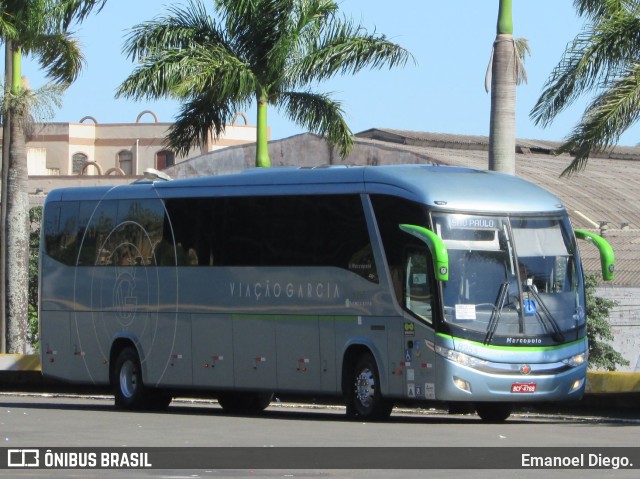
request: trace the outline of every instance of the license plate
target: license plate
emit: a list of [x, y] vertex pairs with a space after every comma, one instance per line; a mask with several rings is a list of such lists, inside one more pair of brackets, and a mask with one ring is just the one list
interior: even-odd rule
[[511, 387], [511, 392], [514, 393], [534, 393], [536, 390], [536, 383], [513, 383]]

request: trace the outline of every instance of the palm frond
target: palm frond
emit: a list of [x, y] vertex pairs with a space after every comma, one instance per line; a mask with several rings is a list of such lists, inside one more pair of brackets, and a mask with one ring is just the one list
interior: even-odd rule
[[0, 101], [4, 118], [4, 111], [8, 109], [17, 113], [14, 117], [20, 119], [23, 123], [23, 128], [27, 128], [28, 124], [36, 121], [41, 122], [53, 118], [55, 114], [55, 110], [62, 106], [62, 97], [68, 85], [49, 83], [35, 90], [28, 88], [21, 89], [18, 94], [6, 93], [2, 85], [0, 85], [2, 97]]
[[214, 92], [220, 98], [225, 97], [232, 101], [242, 101], [256, 92], [256, 82], [251, 70], [222, 46], [196, 45], [189, 49], [171, 49], [159, 50], [152, 55], [145, 58], [145, 62], [137, 67], [132, 73], [116, 90], [116, 97], [126, 97], [138, 100], [145, 99], [154, 99], [165, 96], [180, 99], [187, 99], [195, 95]]
[[241, 110], [246, 105], [229, 102], [217, 103], [215, 98], [203, 94], [194, 97], [182, 106], [176, 120], [170, 128], [166, 140], [166, 145], [178, 155], [186, 156], [191, 148], [203, 145], [207, 142], [210, 132], [216, 139], [224, 133], [225, 125], [231, 121], [236, 112]]
[[61, 23], [59, 25], [62, 30], [66, 30], [74, 23], [82, 23], [86, 17], [93, 12], [98, 13], [102, 10], [105, 5], [107, 0], [62, 0], [53, 3], [53, 9], [51, 13], [54, 20]]
[[308, 91], [306, 92], [284, 92], [279, 99], [279, 103], [290, 118], [299, 125], [326, 138], [330, 144], [337, 147], [341, 156], [344, 160], [351, 150], [353, 143], [353, 136], [344, 118], [344, 113], [339, 102], [332, 99], [329, 94], [319, 94]]
[[523, 83], [527, 83], [528, 79], [526, 71], [524, 64], [527, 56], [531, 54], [527, 39], [523, 38], [515, 38], [514, 41], [515, 46], [516, 84], [519, 85]]
[[33, 91], [33, 101], [29, 106], [30, 111], [36, 122], [44, 122], [53, 118], [54, 118], [56, 110], [62, 107], [62, 101], [64, 93], [69, 86], [65, 84], [49, 83]]
[[179, 83], [175, 85], [174, 92], [181, 97], [187, 97], [195, 93], [204, 93], [208, 91], [215, 91], [217, 96], [229, 98], [232, 102], [254, 96], [258, 86], [254, 73], [249, 66], [236, 57], [229, 54], [226, 49], [206, 46], [198, 46], [191, 49], [187, 58], [182, 51], [179, 56], [183, 58], [179, 63], [184, 65], [187, 72]]
[[544, 91], [529, 115], [535, 123], [546, 127], [561, 112], [569, 106], [582, 94], [590, 91], [602, 83], [606, 83], [628, 67], [628, 59], [640, 57], [640, 17], [620, 13], [612, 18], [608, 18], [597, 24], [585, 28], [567, 47], [562, 58], [551, 74], [544, 86]]
[[195, 0], [191, 0], [186, 7], [174, 6], [170, 7], [167, 14], [134, 26], [125, 37], [125, 42], [122, 50], [125, 55], [133, 61], [145, 61], [146, 57], [153, 55], [159, 49], [188, 49], [195, 45], [201, 44], [220, 45], [228, 45], [224, 30], [211, 18], [202, 2]]
[[623, 10], [630, 12], [637, 12], [640, 6], [640, 2], [637, 0], [574, 0], [574, 6], [578, 15], [597, 20], [610, 17]]
[[275, 22], [269, 27], [272, 41], [267, 47], [262, 58], [256, 58], [261, 63], [269, 67], [260, 69], [259, 76], [268, 84], [272, 85], [271, 89], [284, 91], [287, 87], [281, 72], [286, 71], [286, 66], [302, 56], [306, 45], [315, 40], [320, 33], [321, 27], [338, 7], [332, 0], [309, 0], [307, 1], [293, 1], [287, 8], [288, 14], [281, 17], [280, 22]]
[[582, 120], [575, 128], [558, 150], [557, 153], [570, 153], [574, 155], [574, 159], [561, 175], [567, 176], [584, 169], [591, 153], [605, 150], [617, 142], [621, 134], [640, 118], [640, 63], [636, 63], [632, 68], [628, 70], [626, 75], [612, 82], [606, 90], [594, 99], [587, 109]]
[[11, 40], [17, 38], [17, 31], [15, 26], [11, 20], [12, 20], [11, 16], [6, 13], [9, 13], [5, 11], [0, 13], [0, 38], [6, 41], [7, 39]]
[[[166, 15], [132, 28], [122, 51], [138, 65], [119, 87], [115, 95], [137, 99], [176, 98], [186, 102], [170, 134], [169, 140], [174, 150], [186, 153], [193, 143], [203, 142], [210, 129], [219, 134], [229, 116], [258, 95], [270, 104], [284, 108], [293, 120], [327, 137], [346, 156], [352, 143], [351, 133], [343, 117], [340, 104], [330, 99], [329, 95], [319, 95], [306, 91], [296, 94], [292, 91], [340, 73], [355, 73], [366, 67], [375, 68], [401, 66], [414, 59], [408, 51], [390, 41], [384, 35], [368, 34], [361, 26], [337, 19], [338, 4], [333, 0], [214, 0], [215, 18], [209, 15], [201, 0], [189, 0], [188, 7], [172, 7]], [[201, 118], [188, 118], [199, 113]]]
[[85, 59], [80, 48], [78, 40], [72, 37], [70, 33], [66, 32], [58, 32], [53, 34], [40, 36], [30, 44], [31, 49], [38, 52], [38, 60], [41, 67], [49, 78], [61, 85], [69, 84], [75, 81], [83, 68], [85, 63]]
[[269, 84], [274, 76], [273, 71], [282, 70], [282, 58], [274, 47], [282, 37], [287, 35], [291, 14], [299, 0], [216, 0], [217, 12], [225, 28], [231, 50], [244, 62], [250, 66], [257, 76], [263, 78]]
[[301, 58], [290, 66], [287, 73], [288, 78], [298, 80], [298, 84], [307, 84], [313, 81], [329, 78], [337, 74], [354, 74], [365, 68], [380, 69], [384, 67], [392, 68], [398, 66], [403, 66], [410, 62], [415, 62], [414, 57], [404, 48], [390, 41], [384, 35], [375, 33], [369, 34], [361, 26], [345, 21], [340, 21], [336, 19], [325, 26], [321, 35], [310, 45]]

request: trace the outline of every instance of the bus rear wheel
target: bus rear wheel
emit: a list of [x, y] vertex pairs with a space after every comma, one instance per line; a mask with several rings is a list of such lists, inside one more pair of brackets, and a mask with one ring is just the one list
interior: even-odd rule
[[475, 407], [477, 413], [483, 421], [492, 422], [501, 422], [506, 420], [511, 415], [511, 404], [507, 403], [494, 403], [488, 402], [486, 403], [476, 403]]
[[114, 368], [113, 381], [115, 400], [115, 405], [120, 408], [125, 409], [142, 409], [145, 405], [145, 396], [140, 363], [138, 355], [135, 349], [131, 347], [127, 347], [118, 354]]
[[390, 415], [393, 407], [393, 403], [382, 396], [380, 389], [380, 380], [377, 365], [374, 358], [371, 354], [367, 353], [360, 356], [352, 372], [350, 397], [348, 398], [347, 411], [349, 415], [355, 416], [361, 419], [376, 420], [387, 419]]

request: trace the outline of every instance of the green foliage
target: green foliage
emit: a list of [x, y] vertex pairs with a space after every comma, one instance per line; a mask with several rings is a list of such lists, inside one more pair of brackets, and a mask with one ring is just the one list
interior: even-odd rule
[[[138, 100], [164, 98], [174, 98], [184, 102], [167, 138], [168, 146], [178, 154], [185, 155], [194, 147], [206, 143], [211, 131], [217, 138], [236, 113], [256, 102], [265, 109], [267, 104], [274, 106], [299, 125], [323, 136], [346, 158], [352, 146], [352, 134], [345, 121], [340, 103], [329, 95], [311, 91], [320, 82], [341, 74], [355, 74], [366, 67], [375, 68], [403, 66], [413, 58], [409, 52], [377, 33], [369, 33], [360, 25], [338, 15], [338, 4], [332, 0], [213, 0], [216, 15], [209, 15], [202, 0], [190, 0], [186, 6], [171, 6], [167, 15], [132, 27], [123, 52], [139, 65], [117, 90], [117, 95]], [[266, 110], [257, 119], [258, 151], [266, 149]]]
[[598, 284], [598, 275], [595, 274], [585, 275], [586, 312], [587, 316], [587, 334], [589, 342], [589, 368], [594, 369], [602, 369], [610, 371], [616, 370], [616, 365], [629, 365], [629, 362], [617, 351], [608, 343], [614, 339], [608, 320], [610, 310], [616, 305], [615, 301], [596, 296], [595, 289]]
[[42, 217], [42, 207], [35, 207], [30, 209], [29, 214], [30, 223], [29, 254], [29, 290], [28, 294], [29, 302], [29, 319], [28, 340], [32, 347], [37, 350], [39, 349], [38, 318], [38, 264], [39, 250], [40, 228]]
[[617, 142], [620, 135], [640, 119], [640, 84], [638, 80], [640, 73], [640, 3], [636, 0], [574, 0], [574, 5], [579, 15], [587, 19], [581, 32], [568, 44], [560, 61], [551, 73], [543, 92], [530, 114], [537, 125], [547, 126], [562, 112], [584, 94], [594, 97], [586, 108], [580, 121], [568, 135], [557, 153], [571, 153], [575, 158], [562, 174], [566, 176], [584, 169], [591, 153], [605, 150]]

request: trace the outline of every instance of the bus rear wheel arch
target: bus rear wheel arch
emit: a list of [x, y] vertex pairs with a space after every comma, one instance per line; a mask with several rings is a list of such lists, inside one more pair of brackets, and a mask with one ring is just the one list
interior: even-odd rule
[[113, 351], [112, 356], [115, 357], [111, 374], [111, 380], [114, 392], [116, 407], [128, 410], [162, 410], [167, 408], [172, 399], [171, 394], [167, 391], [156, 389], [149, 389], [144, 386], [142, 375], [142, 370], [138, 353], [133, 345], [126, 345], [117, 350]]
[[125, 347], [117, 354], [112, 373], [112, 384], [114, 388], [115, 404], [118, 407], [124, 409], [142, 409], [144, 406], [144, 388], [140, 363], [137, 351], [131, 346]]

